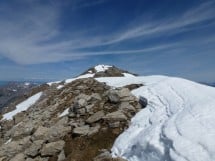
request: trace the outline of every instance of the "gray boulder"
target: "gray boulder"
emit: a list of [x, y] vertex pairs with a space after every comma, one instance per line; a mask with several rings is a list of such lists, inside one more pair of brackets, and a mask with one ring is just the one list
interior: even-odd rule
[[107, 161], [105, 160], [109, 161], [107, 160], [112, 160], [112, 157], [109, 151], [106, 151], [102, 153], [93, 159], [93, 161]]
[[17, 124], [23, 120], [25, 115], [25, 112], [21, 112], [17, 114], [13, 117], [14, 123], [15, 124]]
[[5, 161], [6, 159], [6, 157], [0, 157], [0, 161]]
[[120, 98], [116, 90], [111, 90], [107, 93], [109, 94], [107, 95], [110, 102], [112, 103], [116, 103], [120, 102]]
[[130, 104], [128, 103], [130, 102], [123, 102], [119, 105], [119, 109], [123, 111], [124, 112], [134, 112], [137, 110], [134, 108], [135, 107]]
[[127, 88], [122, 88], [118, 91], [118, 95], [120, 98], [127, 97], [131, 96], [130, 90]]
[[62, 150], [58, 156], [58, 160], [56, 161], [64, 161], [66, 158], [64, 150]]
[[120, 122], [118, 121], [114, 122], [110, 122], [108, 123], [110, 128], [116, 128], [120, 127]]
[[32, 134], [35, 128], [34, 129], [34, 124], [30, 123], [32, 122], [28, 122], [24, 124], [23, 122], [21, 125], [20, 125], [16, 127], [15, 127], [14, 131], [15, 129], [13, 136], [13, 137], [18, 138], [24, 136], [28, 136]]
[[113, 112], [108, 114], [103, 117], [104, 120], [111, 121], [126, 121], [127, 119], [128, 118], [124, 115], [126, 114], [124, 114], [120, 111], [115, 111], [117, 112]]
[[51, 141], [55, 141], [63, 138], [64, 136], [70, 132], [71, 132], [71, 127], [69, 126], [57, 125], [53, 125], [49, 130], [47, 134], [47, 140], [53, 142]]
[[148, 100], [144, 97], [140, 96], [139, 101], [140, 104], [142, 108], [145, 108], [147, 106], [148, 102]]
[[39, 156], [35, 158], [28, 158], [24, 161], [48, 161], [49, 159], [49, 157], [41, 157]]
[[20, 153], [16, 155], [9, 161], [25, 161], [25, 155], [22, 153]]
[[77, 101], [79, 102], [77, 102], [80, 107], [85, 107], [87, 104], [87, 100], [83, 98], [82, 98]]
[[17, 154], [21, 152], [31, 144], [30, 137], [29, 135], [28, 137], [26, 137], [18, 141], [14, 141], [10, 142], [7, 144], [3, 144], [0, 148], [0, 157], [3, 156], [7, 157], [8, 158], [14, 157]]
[[84, 99], [85, 101], [89, 101], [91, 98], [92, 97], [88, 95], [81, 93], [83, 94], [78, 95], [75, 99], [77, 100]]
[[101, 96], [97, 93], [93, 93], [91, 96], [91, 101], [93, 101], [102, 100]]
[[52, 142], [44, 145], [41, 151], [41, 156], [53, 156], [59, 153], [60, 153], [63, 148], [65, 144], [66, 143], [62, 140], [59, 141], [55, 142]]
[[102, 118], [105, 114], [104, 115], [104, 111], [99, 111], [97, 112], [91, 116], [86, 120], [87, 123], [91, 123], [90, 124], [100, 120], [101, 118], [102, 120]]
[[42, 140], [42, 139], [46, 138], [47, 134], [48, 134], [49, 128], [43, 126], [39, 126], [36, 131], [33, 135], [33, 139], [36, 140]]
[[34, 142], [33, 143], [28, 149], [26, 149], [25, 153], [27, 156], [34, 157], [38, 155], [43, 143], [45, 142], [42, 140], [38, 140]]
[[87, 135], [89, 133], [90, 129], [89, 125], [87, 125], [83, 126], [74, 128], [73, 133], [73, 134], [78, 135]]
[[94, 127], [90, 127], [90, 129], [87, 135], [90, 136], [91, 136], [99, 132], [100, 127], [99, 123], [98, 125]]

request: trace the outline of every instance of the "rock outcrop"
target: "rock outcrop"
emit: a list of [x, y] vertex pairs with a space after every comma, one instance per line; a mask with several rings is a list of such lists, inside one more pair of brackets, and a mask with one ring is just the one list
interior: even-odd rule
[[131, 75], [135, 76], [138, 74], [134, 74], [122, 69], [120, 69], [115, 66], [102, 65], [98, 65], [95, 67], [93, 67], [89, 69], [80, 75], [89, 74], [94, 74], [93, 76], [94, 78], [103, 77], [120, 77], [124, 76], [125, 73]]
[[[108, 152], [117, 136], [127, 128], [130, 120], [140, 108], [137, 98], [133, 96], [128, 88], [121, 88], [113, 89], [105, 84], [97, 81], [93, 78], [84, 78], [75, 80], [58, 89], [56, 85], [43, 89], [43, 95], [38, 102], [33, 105], [26, 111], [18, 114], [13, 117], [13, 120], [1, 120], [0, 139], [0, 160], [5, 161], [13, 161], [17, 160], [22, 161], [68, 161], [72, 160], [77, 161], [93, 161], [91, 160], [99, 161], [112, 160], [111, 156]], [[110, 72], [115, 71], [115, 68], [110, 68]], [[108, 71], [106, 76], [110, 76], [109, 69]], [[104, 76], [101, 72], [98, 75]], [[107, 149], [105, 152], [101, 149]]]

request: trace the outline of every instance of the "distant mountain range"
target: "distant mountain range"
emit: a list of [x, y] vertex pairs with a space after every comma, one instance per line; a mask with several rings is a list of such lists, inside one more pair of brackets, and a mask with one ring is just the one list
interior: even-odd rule
[[9, 105], [12, 102], [18, 99], [19, 98], [24, 97], [25, 93], [27, 93], [34, 87], [40, 84], [38, 83], [22, 82], [16, 82], [0, 81], [0, 109], [4, 107]]
[[204, 84], [210, 86], [215, 87], [215, 83], [209, 83], [201, 82], [201, 84]]
[[0, 87], [6, 85], [8, 82], [9, 81], [0, 81]]

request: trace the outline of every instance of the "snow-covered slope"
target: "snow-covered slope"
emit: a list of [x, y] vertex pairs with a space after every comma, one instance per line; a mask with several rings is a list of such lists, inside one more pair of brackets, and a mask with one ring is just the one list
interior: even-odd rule
[[[94, 77], [95, 73], [102, 72], [104, 72], [113, 66], [105, 65], [98, 65], [88, 70], [83, 74], [77, 77], [64, 80], [64, 81], [66, 84], [70, 83], [75, 80], [83, 78], [89, 78]], [[57, 81], [53, 82], [48, 82], [47, 84], [50, 86], [54, 84], [58, 84], [62, 82], [63, 81]], [[59, 88], [58, 86], [59, 89], [62, 88], [62, 84]]]
[[179, 78], [160, 76], [148, 76], [146, 77], [129, 77], [107, 78], [97, 78], [98, 81], [105, 82], [109, 85], [116, 87], [137, 83], [142, 83], [145, 85], [132, 91], [133, 94], [137, 96], [142, 96], [148, 99], [148, 104], [146, 108], [142, 110], [132, 119], [130, 127], [118, 137], [112, 149], [113, 156], [119, 156], [131, 161], [215, 161], [215, 88], [203, 85]]
[[[112, 155], [122, 157], [130, 161], [215, 161], [215, 88], [203, 85], [190, 81], [184, 79], [164, 76], [137, 76], [127, 73], [122, 72], [122, 76], [118, 77], [105, 77], [101, 74], [99, 78], [95, 78], [95, 75], [101, 72], [107, 73], [113, 66], [98, 65], [78, 77], [65, 80], [64, 85], [78, 79], [92, 77], [101, 82], [104, 82], [113, 87], [120, 87], [131, 84], [143, 84], [143, 86], [132, 91], [133, 94], [138, 97], [141, 96], [145, 97], [148, 101], [147, 107], [139, 112], [131, 121], [130, 127], [116, 139], [115, 143], [112, 148]], [[59, 89], [64, 88], [63, 81], [61, 81], [61, 84], [56, 87]], [[69, 112], [66, 110], [58, 117], [60, 117]]]
[[107, 70], [111, 67], [113, 66], [105, 65], [98, 65], [93, 68], [97, 71], [95, 72], [103, 72]]
[[24, 111], [28, 110], [27, 109], [38, 101], [42, 94], [42, 92], [40, 92], [32, 96], [26, 100], [17, 105], [15, 110], [12, 111], [4, 114], [2, 120], [9, 120], [13, 119], [13, 115], [14, 116], [18, 113]]
[[[46, 83], [50, 86], [52, 86], [54, 84], [60, 84], [57, 87], [57, 89], [60, 89], [64, 87], [65, 86], [61, 84], [67, 84], [72, 82], [78, 79], [87, 78], [93, 78], [97, 75], [95, 74], [102, 73], [107, 73], [105, 72], [109, 71], [109, 73], [110, 74], [105, 76], [108, 77], [109, 77], [109, 75], [113, 75], [117, 75], [121, 74], [121, 77], [134, 77], [136, 76], [132, 74], [127, 72], [127, 71], [122, 70], [113, 66], [107, 65], [98, 65], [89, 69], [85, 72], [77, 77], [64, 80], [60, 81], [50, 82]], [[98, 78], [98, 75], [97, 76]]]

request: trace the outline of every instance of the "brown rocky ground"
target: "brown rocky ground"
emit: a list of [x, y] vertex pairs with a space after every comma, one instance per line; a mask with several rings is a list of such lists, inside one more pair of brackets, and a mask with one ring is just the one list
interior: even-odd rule
[[[140, 110], [141, 106], [139, 104], [137, 99], [130, 92], [129, 88], [123, 88], [113, 89], [105, 84], [99, 82], [92, 78], [88, 78], [84, 79], [78, 79], [66, 85], [60, 89], [56, 89], [57, 85], [53, 85], [50, 87], [45, 87], [33, 90], [31, 94], [43, 91], [43, 95], [37, 103], [30, 107], [27, 111], [19, 113], [10, 121], [1, 120], [0, 125], [0, 161], [83, 161], [100, 161], [123, 160], [121, 159], [111, 159], [110, 150], [117, 136], [127, 128], [130, 120], [133, 115]], [[68, 110], [68, 113], [60, 118], [60, 115], [64, 110]], [[135, 88], [140, 85], [133, 85], [131, 89]]]

